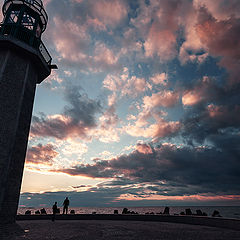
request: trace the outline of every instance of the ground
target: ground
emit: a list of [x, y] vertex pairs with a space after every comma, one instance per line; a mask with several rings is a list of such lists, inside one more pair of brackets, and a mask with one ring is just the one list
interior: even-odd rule
[[93, 220], [87, 221], [83, 220], [67, 221], [62, 220], [53, 222], [45, 220], [37, 220], [35, 221], [20, 221], [16, 223], [21, 227], [22, 231], [18, 236], [14, 236], [14, 232], [12, 230], [10, 235], [5, 235], [4, 240], [46, 240], [44, 239], [53, 240], [90, 240], [94, 239], [99, 240], [119, 240], [153, 240], [157, 239], [166, 240], [240, 240], [240, 231], [236, 231], [227, 229], [193, 225], [169, 223], [153, 222], [121, 221], [97, 221]]

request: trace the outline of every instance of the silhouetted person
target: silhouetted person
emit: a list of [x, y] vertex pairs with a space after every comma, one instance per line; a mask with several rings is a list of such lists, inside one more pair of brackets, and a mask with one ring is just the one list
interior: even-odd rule
[[57, 202], [56, 201], [52, 208], [53, 212], [52, 221], [55, 221], [55, 217], [58, 210], [57, 206]]
[[68, 213], [69, 200], [67, 196], [63, 203], [63, 214], [65, 214], [65, 210], [67, 215]]
[[168, 215], [169, 215], [169, 207], [165, 207], [163, 214]]

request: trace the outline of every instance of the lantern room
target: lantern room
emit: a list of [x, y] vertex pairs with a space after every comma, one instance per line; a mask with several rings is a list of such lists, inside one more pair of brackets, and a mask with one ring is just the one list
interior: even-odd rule
[[12, 35], [20, 40], [25, 42], [35, 47], [39, 47], [41, 36], [46, 28], [48, 17], [41, 0], [5, 0], [3, 5], [2, 10], [4, 17], [3, 21], [1, 25], [1, 30], [2, 34], [7, 35]]

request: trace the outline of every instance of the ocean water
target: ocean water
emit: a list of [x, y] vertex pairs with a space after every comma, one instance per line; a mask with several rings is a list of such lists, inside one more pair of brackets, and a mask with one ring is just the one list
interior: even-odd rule
[[[240, 206], [206, 206], [174, 206], [170, 207], [170, 213], [171, 215], [178, 214], [183, 211], [184, 211], [184, 213], [186, 208], [190, 208], [194, 214], [199, 209], [208, 214], [208, 216], [211, 216], [214, 210], [215, 210], [219, 211], [221, 216], [225, 218], [231, 218], [240, 219]], [[119, 214], [121, 214], [123, 209], [123, 207], [73, 207], [69, 207], [69, 212], [74, 209], [76, 214], [91, 214], [96, 211], [96, 214], [113, 214], [114, 210], [118, 210]], [[161, 206], [157, 207], [127, 207], [129, 211], [132, 211], [137, 212], [140, 214], [150, 213], [152, 212], [155, 214], [159, 213], [164, 211], [165, 206]], [[25, 214], [26, 210], [30, 210], [32, 214], [36, 213], [34, 212], [41, 209], [39, 208], [34, 208], [24, 207], [18, 209], [18, 214]], [[53, 213], [52, 212], [52, 208], [45, 208], [46, 212], [49, 214]], [[62, 212], [62, 207], [61, 209], [61, 214]]]

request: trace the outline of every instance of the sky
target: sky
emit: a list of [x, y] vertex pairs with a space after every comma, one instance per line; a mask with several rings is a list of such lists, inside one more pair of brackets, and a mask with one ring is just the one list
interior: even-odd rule
[[37, 87], [20, 201], [20, 206], [50, 206], [55, 201], [61, 201], [68, 195], [72, 206], [138, 206], [187, 205], [240, 205], [240, 39], [240, 0], [133, 0], [45, 0], [44, 4], [49, 17], [47, 29], [43, 34], [42, 39], [52, 56], [53, 60], [58, 66], [46, 80]]

